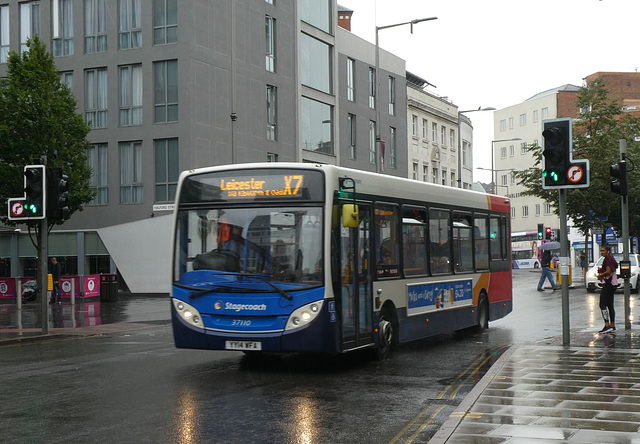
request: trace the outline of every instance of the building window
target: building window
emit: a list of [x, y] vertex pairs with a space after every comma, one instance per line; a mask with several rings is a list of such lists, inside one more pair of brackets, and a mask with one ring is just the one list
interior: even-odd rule
[[507, 157], [507, 148], [505, 147], [501, 147], [500, 152], [501, 150], [501, 158], [504, 159]]
[[538, 114], [539, 114], [538, 110], [534, 110], [533, 113], [533, 121], [534, 123], [538, 122], [539, 119]]
[[526, 126], [527, 122], [526, 114], [522, 113], [524, 114], [520, 114], [520, 126]]
[[72, 0], [52, 0], [52, 50], [54, 57], [73, 55], [74, 51], [73, 30], [73, 5]]
[[40, 34], [40, 17], [39, 10], [40, 2], [36, 2], [20, 3], [20, 33], [21, 51], [23, 52], [28, 50], [26, 43], [28, 39], [32, 38], [35, 35]]
[[436, 143], [437, 141], [437, 123], [433, 122], [432, 123], [432, 142]]
[[9, 49], [9, 29], [10, 31], [9, 22], [9, 5], [1, 5], [0, 8], [0, 63], [6, 63], [7, 61]]
[[515, 147], [514, 145], [510, 145], [509, 149], [509, 153], [510, 157], [514, 157], [515, 153]]
[[438, 169], [437, 167], [433, 167], [432, 170], [432, 182], [435, 184], [439, 183], [438, 182]]
[[522, 209], [522, 217], [528, 217], [529, 209], [528, 211], [528, 206], [523, 206]]
[[412, 136], [416, 138], [418, 137], [418, 116], [414, 115], [412, 115]]
[[356, 159], [356, 116], [353, 114], [348, 114], [347, 122], [348, 138], [348, 155], [349, 159], [354, 160]]
[[517, 208], [513, 207], [511, 209], [511, 218], [514, 219], [516, 218], [516, 209]]
[[451, 172], [450, 176], [451, 180], [450, 186], [452, 187], [456, 187], [456, 177], [455, 172]]
[[441, 128], [441, 144], [442, 146], [446, 146], [446, 128], [447, 127], [443, 126]]
[[98, 53], [107, 51], [106, 8], [106, 0], [84, 0], [85, 14], [85, 53]]
[[537, 217], [541, 215], [541, 208], [540, 204], [535, 204], [535, 216]]
[[[389, 79], [388, 83], [389, 103], [388, 112], [389, 110], [389, 115], [395, 115], [395, 103], [396, 99], [395, 82], [395, 78], [390, 76]], [[417, 136], [417, 131], [415, 135]], [[416, 121], [416, 125], [417, 127], [417, 123]]]
[[120, 157], [120, 203], [128, 204], [131, 203], [141, 203], [143, 199], [142, 158], [142, 142], [139, 141], [135, 142], [119, 143]]
[[502, 132], [506, 131], [506, 121], [507, 120], [503, 119], [501, 120], [500, 121], [500, 131]]
[[153, 41], [154, 45], [160, 45], [176, 43], [178, 39], [177, 34], [177, 0], [153, 0]]
[[370, 164], [376, 164], [376, 123], [373, 121], [369, 121], [369, 144], [370, 160]]
[[548, 119], [548, 114], [549, 116], [548, 109], [549, 108], [544, 108], [541, 110], [542, 114], [542, 120], [544, 120]]
[[300, 43], [300, 72], [302, 84], [326, 93], [331, 93], [331, 83], [330, 79], [331, 75], [331, 64], [330, 60], [331, 56], [330, 46], [327, 44], [306, 34], [301, 34]]
[[141, 9], [141, 0], [119, 0], [119, 49], [125, 49], [140, 48], [142, 45]]
[[514, 122], [513, 117], [509, 117], [509, 129], [513, 129], [514, 127]]
[[120, 126], [124, 127], [129, 126], [138, 126], [143, 124], [143, 89], [142, 85], [143, 79], [142, 65], [131, 65], [129, 66], [122, 66], [119, 68], [120, 94], [120, 115], [119, 113]]
[[424, 182], [428, 182], [428, 164], [424, 164], [422, 167], [422, 181]]
[[414, 180], [418, 180], [418, 164], [417, 162], [413, 162], [412, 167], [412, 179]]
[[390, 167], [395, 169], [397, 165], [396, 162], [397, 153], [396, 150], [396, 129], [390, 126], [389, 133], [389, 151], [388, 149], [389, 157]]
[[177, 137], [169, 139], [162, 139], [154, 141], [155, 163], [155, 202], [169, 202], [174, 201], [176, 192], [179, 173], [179, 145]]
[[269, 153], [268, 151], [267, 156], [267, 162], [277, 162], [278, 160], [278, 155], [275, 153]]
[[374, 68], [369, 68], [369, 106], [371, 109], [375, 109], [376, 84], [376, 73]]
[[305, 22], [329, 34], [331, 30], [331, 4], [332, 4], [331, 0], [300, 0], [300, 19]]
[[515, 185], [516, 183], [516, 174], [515, 172], [511, 172], [510, 175], [510, 183], [511, 185]]
[[178, 64], [176, 60], [154, 62], [154, 120], [155, 123], [178, 122]]
[[266, 102], [267, 110], [266, 108], [267, 126], [267, 140], [273, 141], [277, 141], [277, 88], [271, 85], [267, 85], [266, 90]]
[[522, 142], [521, 145], [521, 155], [527, 154], [527, 146], [526, 142]]
[[304, 97], [301, 101], [302, 137], [303, 149], [309, 151], [331, 155], [334, 155], [332, 133], [332, 114], [333, 110], [331, 106], [327, 104]]
[[71, 71], [67, 71], [65, 72], [60, 72], [60, 78], [61, 84], [66, 85], [72, 93], [73, 91], [73, 72]]
[[428, 138], [428, 123], [427, 119], [422, 119], [422, 139], [426, 141]]
[[449, 135], [449, 146], [454, 150], [456, 146], [455, 139], [455, 130], [451, 129], [450, 128]]
[[447, 174], [447, 170], [445, 169], [443, 169], [442, 172], [442, 185], [446, 185]]
[[266, 70], [270, 72], [275, 72], [275, 60], [276, 52], [275, 19], [267, 15], [265, 19], [266, 29]]
[[87, 123], [93, 128], [106, 128], [108, 124], [108, 101], [107, 68], [85, 70], [85, 118]]
[[503, 186], [507, 186], [508, 179], [506, 174], [502, 174], [504, 175], [501, 175], [501, 185]]
[[355, 60], [348, 58], [347, 61], [347, 99], [352, 102], [355, 101]]
[[107, 205], [109, 200], [108, 197], [108, 144], [93, 144], [88, 148], [87, 153], [88, 165], [92, 172], [88, 185], [96, 191], [96, 195], [89, 203], [89, 205]]
[[463, 141], [462, 144], [462, 165], [465, 166], [470, 166], [471, 162], [471, 157], [470, 155], [471, 151], [470, 149], [470, 145], [467, 141]]
[[552, 207], [550, 203], [545, 203], [544, 206], [544, 214], [547, 215], [552, 214]]

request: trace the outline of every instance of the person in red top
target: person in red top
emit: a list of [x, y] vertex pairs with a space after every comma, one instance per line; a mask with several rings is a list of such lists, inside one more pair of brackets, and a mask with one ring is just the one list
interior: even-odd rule
[[599, 306], [601, 310], [605, 324], [604, 328], [599, 333], [604, 333], [616, 331], [615, 324], [614, 294], [618, 285], [616, 272], [618, 265], [614, 257], [610, 252], [610, 247], [604, 244], [601, 248], [601, 254], [604, 258], [602, 265], [598, 270], [598, 278], [602, 283]]

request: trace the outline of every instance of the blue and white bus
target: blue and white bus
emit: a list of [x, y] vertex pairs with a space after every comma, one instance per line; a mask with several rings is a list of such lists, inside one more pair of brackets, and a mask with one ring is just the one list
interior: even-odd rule
[[475, 326], [486, 328], [489, 321], [505, 316], [512, 310], [511, 257], [509, 228], [510, 202], [503, 197], [327, 165], [294, 163], [265, 163], [211, 167], [183, 172], [179, 178], [175, 211], [173, 270], [171, 309], [174, 336], [176, 347], [254, 352], [339, 353], [369, 347], [383, 357], [394, 344]]

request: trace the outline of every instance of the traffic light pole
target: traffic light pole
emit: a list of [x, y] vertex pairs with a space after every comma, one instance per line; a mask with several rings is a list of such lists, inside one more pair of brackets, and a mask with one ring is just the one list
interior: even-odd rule
[[[629, 239], [628, 206], [628, 202], [627, 193], [621, 195], [621, 206], [622, 228], [623, 256], [623, 261], [629, 261]], [[630, 331], [631, 327], [630, 291], [630, 283], [628, 278], [624, 280], [624, 291], [625, 313], [625, 329]], [[625, 139], [621, 139], [619, 142], [619, 146], [621, 161], [626, 161], [627, 148]], [[623, 182], [627, 183], [627, 178], [625, 177]], [[626, 167], [624, 173], [627, 174]]]
[[39, 226], [38, 240], [40, 248], [38, 254], [38, 268], [40, 271], [40, 282], [38, 286], [41, 290], [42, 324], [42, 334], [48, 334], [49, 316], [48, 274], [48, 219], [46, 217], [40, 221]]
[[570, 327], [569, 304], [569, 265], [570, 261], [569, 256], [567, 225], [567, 193], [566, 189], [559, 189], [559, 207], [560, 229], [560, 242], [561, 246], [560, 263], [561, 289], [562, 297], [562, 313], [563, 335], [563, 345], [569, 345], [570, 341]]

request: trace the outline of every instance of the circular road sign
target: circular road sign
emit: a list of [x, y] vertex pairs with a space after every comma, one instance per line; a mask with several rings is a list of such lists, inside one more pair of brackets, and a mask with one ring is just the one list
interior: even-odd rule
[[581, 166], [577, 165], [571, 165], [567, 171], [567, 176], [570, 182], [574, 183], [578, 183], [582, 179], [584, 175], [584, 171]]
[[23, 215], [24, 211], [24, 206], [22, 202], [15, 202], [11, 204], [11, 211], [12, 215], [18, 217]]

